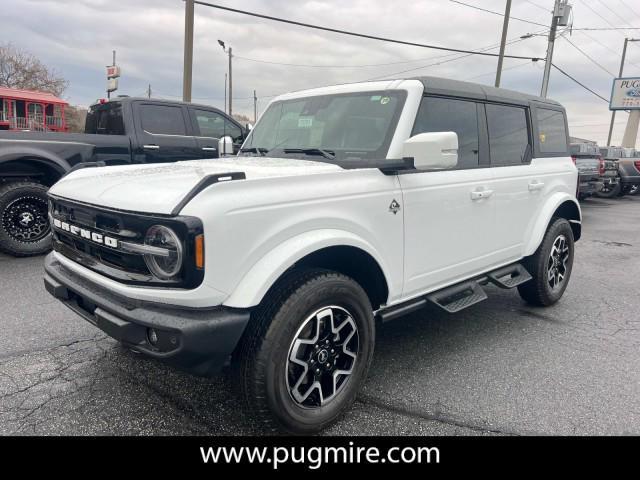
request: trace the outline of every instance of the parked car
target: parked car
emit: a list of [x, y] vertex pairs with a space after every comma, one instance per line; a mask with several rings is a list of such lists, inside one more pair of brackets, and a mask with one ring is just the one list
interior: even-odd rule
[[636, 195], [640, 189], [640, 153], [633, 149], [628, 149], [620, 147], [605, 147], [600, 149], [602, 155], [605, 159], [615, 161], [620, 179], [620, 188], [614, 193], [619, 196], [626, 195]]
[[571, 157], [578, 170], [579, 176], [579, 183], [577, 197], [581, 200], [589, 196], [596, 194], [602, 190], [605, 185], [600, 175], [604, 173], [603, 164], [597, 145], [585, 143], [572, 143], [570, 146]]
[[219, 139], [224, 136], [231, 136], [237, 150], [246, 136], [246, 129], [214, 107], [152, 99], [119, 97], [110, 101], [97, 103], [89, 109], [84, 134], [0, 131], [0, 251], [17, 256], [39, 255], [50, 249], [50, 230], [47, 218], [47, 189], [71, 170], [89, 162], [93, 165], [113, 165], [169, 162], [191, 159], [214, 158], [219, 156]]
[[371, 365], [377, 321], [387, 322], [431, 303], [452, 314], [487, 298], [486, 284], [516, 289], [526, 302], [546, 307], [561, 299], [571, 275], [575, 243], [581, 236], [581, 211], [575, 195], [579, 175], [570, 157], [565, 109], [554, 101], [481, 85], [445, 79], [426, 77], [333, 86], [283, 95], [273, 100], [245, 141], [239, 157], [210, 161], [189, 161], [168, 165], [118, 166], [72, 172], [49, 190], [54, 251], [45, 258], [46, 290], [78, 314], [133, 350], [200, 374], [213, 374], [230, 360], [233, 373], [253, 411], [267, 426], [297, 433], [315, 432], [329, 425], [354, 401]]

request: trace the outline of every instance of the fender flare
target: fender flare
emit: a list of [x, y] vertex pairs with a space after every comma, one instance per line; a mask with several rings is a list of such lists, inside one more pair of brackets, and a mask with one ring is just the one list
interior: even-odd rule
[[573, 203], [577, 209], [578, 213], [578, 219], [568, 219], [573, 223], [581, 224], [582, 215], [580, 205], [575, 197], [565, 192], [556, 192], [549, 198], [537, 216], [537, 220], [531, 232], [531, 234], [524, 250], [524, 255], [528, 256], [533, 254], [541, 243], [548, 226], [554, 214], [560, 206], [567, 202]]
[[378, 264], [388, 285], [392, 285], [388, 274], [389, 270], [376, 250], [369, 242], [350, 232], [341, 230], [325, 229], [309, 231], [291, 238], [265, 254], [243, 277], [223, 303], [225, 306], [237, 308], [249, 308], [259, 304], [269, 289], [288, 269], [308, 255], [327, 247], [346, 246], [355, 247], [369, 254]]
[[30, 162], [42, 163], [53, 168], [61, 174], [59, 175], [63, 175], [71, 169], [70, 164], [64, 159], [44, 150], [30, 147], [23, 147], [19, 148], [15, 147], [9, 147], [7, 148], [3, 148], [2, 156], [0, 156], [0, 165], [17, 160], [22, 160]]

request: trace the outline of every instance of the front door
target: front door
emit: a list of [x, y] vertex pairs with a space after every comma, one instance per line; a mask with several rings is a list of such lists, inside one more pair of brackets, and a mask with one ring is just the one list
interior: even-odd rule
[[[217, 150], [218, 144], [218, 140], [224, 136], [229, 136], [233, 139], [234, 149], [233, 153], [237, 153], [244, 139], [243, 129], [221, 113], [215, 111], [189, 107], [197, 144], [201, 151], [202, 158], [215, 158], [221, 155]], [[233, 152], [226, 152], [230, 154]]]
[[494, 265], [497, 256], [495, 244], [496, 211], [493, 193], [495, 189], [492, 171], [487, 164], [487, 144], [483, 105], [469, 100], [435, 97], [425, 97], [421, 103], [413, 133], [454, 131], [458, 136], [458, 164], [455, 170], [399, 174], [403, 195], [403, 205], [405, 229], [405, 279], [403, 296], [410, 297], [448, 285]]
[[174, 105], [153, 103], [135, 102], [134, 107], [138, 147], [136, 153], [143, 156], [145, 163], [172, 162], [202, 158], [188, 121], [188, 113], [186, 107], [179, 105]]

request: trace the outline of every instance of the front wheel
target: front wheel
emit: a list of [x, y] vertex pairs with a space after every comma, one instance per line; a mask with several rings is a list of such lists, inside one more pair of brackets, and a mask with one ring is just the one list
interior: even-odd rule
[[31, 256], [45, 253], [50, 249], [51, 241], [48, 213], [47, 186], [32, 182], [13, 182], [0, 186], [0, 251], [15, 256]]
[[242, 390], [251, 411], [257, 415], [263, 425], [290, 433], [309, 434], [321, 430], [336, 420], [353, 402], [365, 379], [373, 354], [375, 333], [371, 304], [364, 290], [352, 279], [344, 275], [326, 270], [313, 269], [291, 273], [269, 293], [266, 300], [256, 311], [241, 343], [238, 354]]
[[557, 302], [562, 296], [568, 284], [571, 275], [574, 255], [574, 241], [573, 232], [568, 221], [563, 218], [555, 218], [548, 227], [542, 242], [534, 254], [523, 261], [523, 266], [533, 276], [531, 280], [517, 287], [520, 295], [529, 304], [540, 306], [548, 306]]

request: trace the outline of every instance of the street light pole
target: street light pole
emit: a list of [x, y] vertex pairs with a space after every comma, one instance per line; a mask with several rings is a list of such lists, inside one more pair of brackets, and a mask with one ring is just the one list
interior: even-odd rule
[[194, 17], [194, 0], [185, 0], [185, 23], [184, 46], [183, 84], [183, 102], [191, 102], [192, 84], [193, 49]]
[[[640, 39], [633, 39], [625, 38], [622, 54], [618, 78], [622, 77], [626, 55], [627, 46], [628, 42], [632, 42], [640, 40]], [[616, 114], [616, 110], [613, 110], [612, 113], [609, 131], [608, 135], [607, 146], [611, 146], [612, 134], [614, 126], [615, 118]]]
[[504, 57], [506, 42], [509, 20], [511, 4], [511, 0], [507, 0], [505, 10], [501, 41], [498, 63], [495, 82], [495, 87], [499, 87], [500, 85], [501, 76]]

